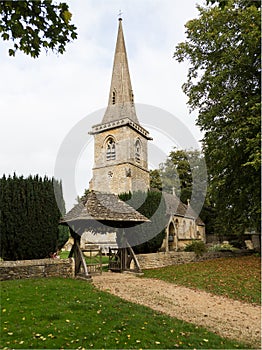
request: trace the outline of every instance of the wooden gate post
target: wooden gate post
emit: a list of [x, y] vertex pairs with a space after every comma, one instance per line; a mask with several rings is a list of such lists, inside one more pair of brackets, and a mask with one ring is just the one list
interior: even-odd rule
[[69, 254], [69, 258], [74, 256], [75, 262], [75, 275], [76, 275], [80, 272], [81, 266], [82, 265], [84, 270], [84, 274], [85, 276], [89, 276], [89, 275], [86, 263], [85, 258], [80, 248], [80, 246], [81, 236], [74, 232], [70, 226], [70, 233], [74, 240], [74, 243]]
[[122, 229], [121, 242], [121, 248], [119, 248], [121, 265], [121, 271], [132, 271], [131, 268], [131, 264], [132, 260], [134, 260], [135, 270], [137, 272], [141, 272], [141, 269], [138, 261], [134, 252], [127, 239], [125, 235], [124, 229]]

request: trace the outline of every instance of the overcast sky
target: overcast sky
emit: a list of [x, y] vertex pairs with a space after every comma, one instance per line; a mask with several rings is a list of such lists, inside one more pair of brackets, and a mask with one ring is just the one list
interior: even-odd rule
[[[176, 45], [185, 39], [184, 24], [189, 20], [197, 17], [196, 3], [203, 4], [202, 0], [73, 0], [68, 2], [73, 15], [72, 22], [78, 27], [78, 39], [68, 45], [65, 54], [57, 56], [53, 53], [42, 53], [39, 59], [33, 59], [18, 52], [15, 58], [8, 56], [8, 44], [0, 42], [0, 108], [1, 118], [0, 139], [1, 155], [0, 170], [1, 174], [32, 175], [36, 174], [53, 176], [58, 153], [62, 144], [75, 126], [94, 112], [106, 107], [109, 91], [118, 23], [118, 11], [122, 11], [123, 27], [128, 56], [131, 79], [136, 103], [158, 107], [174, 115], [192, 134], [196, 141], [201, 140], [201, 133], [195, 125], [195, 116], [189, 114], [186, 97], [181, 90], [181, 85], [186, 81], [188, 64], [180, 64], [172, 57]], [[93, 151], [89, 136], [86, 146], [79, 154], [77, 164], [74, 168], [76, 193], [82, 195], [84, 188], [88, 188], [93, 160]], [[150, 123], [145, 124], [154, 138], [153, 144], [160, 145], [167, 155], [175, 144], [171, 134], [174, 126], [167, 123], [167, 119], [161, 121], [164, 125], [163, 130], [150, 128]], [[74, 203], [73, 194], [64, 189], [68, 210]], [[155, 114], [152, 114], [151, 124], [154, 125]], [[138, 115], [142, 125], [144, 119]], [[88, 139], [88, 129], [84, 131]], [[149, 161], [152, 167], [157, 165]], [[188, 147], [192, 147], [189, 141]]]

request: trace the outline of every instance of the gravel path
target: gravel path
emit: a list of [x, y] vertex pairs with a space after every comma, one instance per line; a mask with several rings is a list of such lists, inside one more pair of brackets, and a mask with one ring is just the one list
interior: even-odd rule
[[213, 295], [209, 293], [184, 287], [154, 279], [136, 277], [132, 274], [107, 272], [99, 276], [93, 276], [93, 282], [96, 287], [129, 301], [147, 306], [153, 309], [185, 321], [202, 326], [222, 336], [252, 344], [259, 348], [261, 343], [261, 311], [260, 306], [240, 302], [235, 300]]

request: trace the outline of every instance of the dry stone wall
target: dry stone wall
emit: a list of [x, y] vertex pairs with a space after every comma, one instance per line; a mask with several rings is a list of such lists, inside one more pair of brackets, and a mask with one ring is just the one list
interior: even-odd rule
[[252, 251], [238, 251], [232, 252], [228, 251], [222, 252], [211, 252], [205, 253], [201, 256], [197, 256], [194, 252], [179, 252], [172, 251], [168, 252], [163, 252], [147, 254], [140, 254], [136, 256], [139, 262], [141, 270], [146, 269], [157, 268], [174, 265], [209, 260], [226, 257], [233, 257], [252, 254]]
[[68, 259], [47, 259], [15, 261], [6, 261], [0, 262], [0, 280], [24, 279], [29, 278], [57, 277], [74, 278], [75, 274], [74, 267], [74, 261], [73, 257]]
[[194, 252], [158, 252], [160, 253], [142, 254], [137, 255], [138, 260], [141, 268], [142, 269], [158, 268], [172, 265], [181, 264], [187, 263], [195, 261], [195, 257], [196, 257]]

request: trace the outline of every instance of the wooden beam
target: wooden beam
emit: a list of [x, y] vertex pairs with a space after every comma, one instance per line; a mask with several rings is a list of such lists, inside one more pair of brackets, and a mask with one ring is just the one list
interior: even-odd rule
[[131, 257], [129, 265], [129, 269], [130, 269], [130, 265], [133, 258], [135, 265], [135, 270], [137, 270], [139, 272], [143, 271], [141, 270], [139, 262], [132, 248], [128, 242], [127, 240], [127, 248], [129, 251]]
[[89, 276], [89, 275], [86, 263], [85, 258], [80, 248], [80, 246], [81, 236], [79, 235], [70, 227], [70, 233], [74, 240], [74, 243], [69, 254], [69, 258], [70, 257], [74, 256], [75, 262], [75, 275], [76, 275], [80, 272], [81, 266], [82, 265], [84, 270], [84, 274], [85, 276]]
[[89, 275], [85, 259], [84, 255], [80, 248], [80, 238], [81, 240], [80, 236], [79, 243], [77, 240], [76, 243], [76, 248], [75, 248], [77, 252], [79, 261], [80, 263], [79, 269], [78, 273], [80, 271], [81, 265], [82, 264], [84, 271], [85, 276], [89, 276]]

